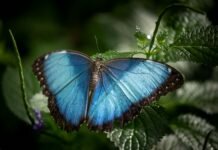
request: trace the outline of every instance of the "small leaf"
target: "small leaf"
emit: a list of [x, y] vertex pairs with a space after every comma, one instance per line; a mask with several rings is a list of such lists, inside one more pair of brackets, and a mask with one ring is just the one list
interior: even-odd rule
[[[10, 67], [8, 67], [5, 72], [3, 76], [3, 80], [2, 84], [3, 94], [5, 98], [6, 102], [6, 104], [11, 111], [19, 118], [28, 123], [30, 123], [30, 120], [28, 119], [22, 98], [20, 87], [20, 81], [18, 71], [17, 69]], [[40, 90], [37, 82], [35, 79], [35, 78], [30, 70], [31, 69], [24, 68], [25, 71], [24, 71], [26, 87], [27, 99], [30, 100], [33, 95]]]
[[139, 53], [137, 52], [124, 52], [112, 51], [108, 51], [104, 53], [98, 53], [92, 56], [91, 58], [95, 60], [98, 58], [101, 58], [106, 61], [106, 60], [110, 60], [116, 58], [123, 58], [132, 57], [133, 55]]
[[153, 145], [154, 144], [158, 142], [163, 135], [169, 132], [169, 128], [168, 127], [165, 119], [163, 115], [164, 111], [159, 106], [151, 105], [152, 106], [147, 106], [143, 109], [142, 110], [141, 114], [131, 123], [127, 125], [124, 129], [116, 128], [110, 132], [107, 133], [107, 137], [112, 141], [114, 142], [115, 146], [119, 147], [120, 150], [128, 149], [131, 150], [139, 150], [150, 149]]
[[134, 35], [137, 41], [137, 44], [138, 48], [143, 50], [147, 48], [148, 49], [150, 43], [150, 39], [148, 38], [152, 38], [150, 36], [145, 34], [146, 33], [141, 32], [140, 27], [139, 29], [137, 26], [136, 31]]

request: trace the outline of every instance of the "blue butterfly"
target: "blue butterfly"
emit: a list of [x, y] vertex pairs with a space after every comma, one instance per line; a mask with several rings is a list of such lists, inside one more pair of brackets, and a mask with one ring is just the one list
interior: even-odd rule
[[33, 65], [33, 70], [41, 84], [44, 94], [49, 97], [48, 102], [48, 106], [57, 123], [63, 128], [67, 130], [78, 129], [81, 123], [86, 122], [91, 129], [104, 130], [112, 130], [114, 120], [119, 120], [122, 124], [132, 119], [136, 115], [138, 114], [142, 106], [147, 104], [165, 94], [180, 87], [183, 83], [183, 77], [178, 71], [166, 64], [150, 60], [139, 58], [128, 58], [114, 59], [104, 62], [99, 58], [94, 61], [84, 54], [76, 51], [64, 51], [53, 52], [45, 55], [36, 60]]

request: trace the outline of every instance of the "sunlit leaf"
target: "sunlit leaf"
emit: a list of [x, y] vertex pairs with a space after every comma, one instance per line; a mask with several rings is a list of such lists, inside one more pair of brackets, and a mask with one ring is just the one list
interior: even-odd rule
[[188, 4], [189, 6], [203, 10], [206, 10], [212, 7], [215, 1], [211, 0], [178, 0], [181, 2]]
[[[176, 124], [174, 124], [174, 131], [176, 135], [184, 144], [192, 149], [196, 150], [201, 149], [203, 148], [205, 139], [207, 135], [210, 131], [215, 130], [215, 129], [215, 127], [211, 125], [205, 120], [201, 118], [194, 115], [188, 114], [183, 115], [179, 116]], [[209, 138], [206, 149], [218, 149], [218, 139], [217, 137], [218, 133], [215, 131], [214, 131], [210, 137]]]
[[[171, 150], [175, 149], [184, 150], [202, 150], [205, 143], [205, 140], [209, 132], [213, 131], [214, 130], [215, 130], [215, 127], [211, 125], [205, 120], [201, 118], [194, 115], [189, 114], [185, 114], [178, 117], [178, 119], [172, 125], [175, 134], [164, 136], [160, 142], [152, 148], [154, 149], [152, 150]], [[218, 138], [217, 140], [218, 132], [216, 131], [215, 131], [211, 133], [212, 134], [208, 137], [208, 141], [206, 144], [206, 149], [218, 149]]]
[[180, 150], [189, 150], [190, 148], [191, 147], [187, 147], [182, 141], [180, 141], [176, 135], [166, 135], [168, 136], [164, 136], [161, 140], [161, 141], [156, 144], [158, 145], [156, 145], [151, 149], [154, 150], [175, 150], [173, 149]]
[[188, 82], [181, 88], [177, 91], [177, 95], [179, 98], [179, 102], [181, 102], [185, 104], [191, 105], [200, 109], [201, 109], [210, 114], [218, 113], [218, 83], [216, 82], [210, 81], [208, 81], [204, 83], [192, 82]]
[[166, 45], [161, 46], [160, 51], [160, 53], [156, 53], [163, 59], [174, 61], [183, 60], [193, 61], [210, 65], [218, 65], [218, 42], [217, 44], [218, 38], [218, 28], [217, 26], [213, 26], [203, 27], [196, 26], [196, 27], [190, 30], [185, 31], [180, 34], [177, 39], [174, 40], [172, 44]]
[[[191, 11], [182, 9], [178, 9], [176, 10], [172, 10], [170, 14], [169, 12], [170, 15], [167, 15], [163, 21], [163, 26], [161, 29], [161, 31], [170, 31], [170, 34], [175, 33], [176, 33], [175, 36], [176, 38], [178, 34], [192, 28], [194, 27], [192, 26], [207, 26], [212, 25], [205, 14], [201, 14]], [[169, 30], [170, 29], [171, 29], [173, 30]], [[176, 18], [176, 22], [175, 20]]]

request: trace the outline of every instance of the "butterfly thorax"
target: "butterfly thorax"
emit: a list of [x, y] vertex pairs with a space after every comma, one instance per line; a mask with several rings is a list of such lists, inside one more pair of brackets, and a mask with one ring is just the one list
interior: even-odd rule
[[102, 61], [97, 60], [95, 61], [94, 62], [92, 68], [93, 72], [92, 70], [92, 77], [90, 87], [91, 91], [95, 88], [96, 84], [100, 77], [102, 70], [104, 67], [104, 65]]

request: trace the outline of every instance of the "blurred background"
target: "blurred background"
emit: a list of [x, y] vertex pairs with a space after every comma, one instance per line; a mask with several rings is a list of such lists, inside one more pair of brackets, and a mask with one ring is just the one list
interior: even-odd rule
[[[12, 30], [15, 36], [21, 56], [25, 64], [31, 66], [34, 60], [39, 56], [49, 51], [67, 49], [77, 50], [87, 54], [92, 55], [98, 52], [95, 36], [98, 40], [98, 47], [102, 53], [109, 50], [128, 51], [136, 49], [137, 45], [134, 35], [137, 27], [143, 32], [148, 35], [152, 34], [155, 26], [155, 22], [158, 16], [163, 9], [170, 4], [178, 2], [174, 0], [88, 0], [22, 0], [18, 1], [9, 0], [2, 2], [0, 8], [0, 74], [1, 86], [6, 86], [6, 84], [2, 84], [2, 78], [7, 66], [14, 66], [15, 62], [14, 50], [9, 36], [8, 29]], [[0, 150], [17, 148], [26, 149], [49, 149], [47, 148], [60, 149], [66, 148], [73, 149], [116, 149], [106, 137], [102, 134], [98, 134], [90, 132], [85, 129], [78, 133], [73, 133], [72, 139], [67, 140], [47, 134], [43, 135], [35, 131], [27, 124], [15, 116], [7, 107], [1, 89], [0, 94], [0, 140]], [[206, 12], [209, 20], [214, 25], [218, 25], [218, 2], [210, 0], [206, 1], [183, 0], [182, 2], [196, 6]], [[15, 94], [11, 91], [7, 91], [12, 95]]]

